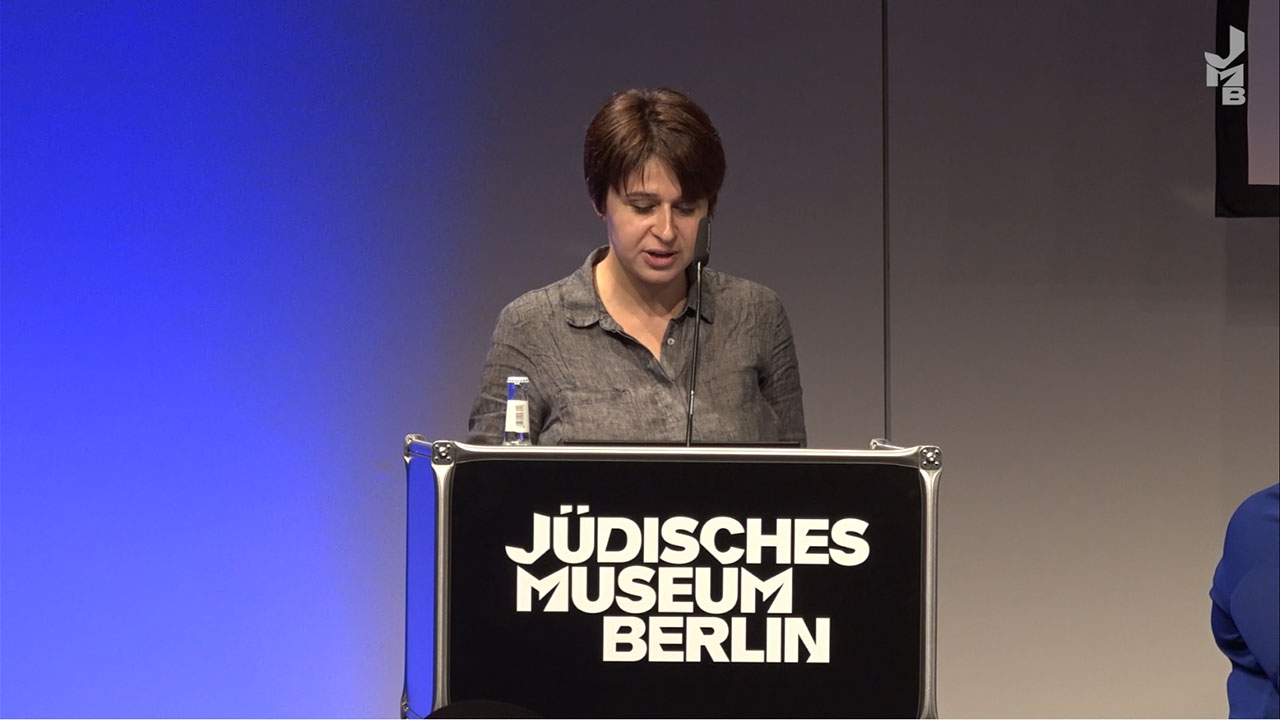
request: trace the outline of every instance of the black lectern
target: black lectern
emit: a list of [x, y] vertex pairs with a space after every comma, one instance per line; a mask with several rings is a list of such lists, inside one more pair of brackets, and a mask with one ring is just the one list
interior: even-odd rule
[[405, 717], [422, 717], [452, 702], [504, 703], [544, 717], [934, 717], [936, 505], [941, 453], [936, 446], [864, 451], [654, 447], [486, 447], [408, 436], [405, 451], [408, 470], [408, 539], [405, 684], [402, 708]]

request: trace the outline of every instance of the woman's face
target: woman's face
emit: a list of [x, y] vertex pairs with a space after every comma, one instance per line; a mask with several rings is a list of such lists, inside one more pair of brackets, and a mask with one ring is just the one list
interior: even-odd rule
[[673, 282], [683, 282], [683, 273], [692, 261], [697, 229], [700, 221], [708, 212], [707, 199], [691, 200], [683, 198], [673, 173], [659, 160], [650, 159], [641, 171], [628, 180], [622, 194], [611, 188], [607, 196], [602, 217], [605, 223], [611, 252], [622, 271], [632, 280], [648, 286], [663, 287]]

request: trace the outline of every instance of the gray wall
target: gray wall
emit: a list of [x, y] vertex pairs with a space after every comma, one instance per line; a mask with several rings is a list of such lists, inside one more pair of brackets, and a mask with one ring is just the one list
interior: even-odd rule
[[489, 208], [489, 212], [465, 217], [444, 233], [465, 246], [452, 270], [470, 281], [471, 298], [449, 311], [436, 364], [449, 381], [432, 399], [435, 437], [463, 436], [493, 324], [501, 307], [522, 292], [554, 281], [577, 269], [590, 250], [606, 242], [603, 226], [592, 210], [582, 177], [582, 142], [587, 123], [612, 92], [626, 88], [670, 86], [687, 92], [706, 108], [723, 136], [729, 168], [715, 218], [713, 267], [765, 283], [781, 294], [796, 333], [811, 446], [860, 445], [882, 432], [883, 363], [879, 4], [791, 6], [759, 2], [725, 8], [710, 4], [658, 3], [643, 10], [645, 22], [633, 22], [632, 8], [612, 4], [572, 3], [498, 3], [501, 13], [476, 41], [491, 48], [490, 61], [469, 69], [468, 107], [451, 107], [450, 112], [467, 119], [479, 153], [460, 169], [456, 205]]
[[1228, 665], [1215, 648], [1208, 627], [1208, 589], [1230, 512], [1243, 497], [1277, 479], [1277, 221], [1214, 219], [1213, 96], [1204, 86], [1201, 51], [1213, 49], [1214, 2], [1008, 2], [983, 5], [893, 2], [889, 11], [892, 394], [895, 436], [904, 442], [938, 442], [945, 452], [940, 528], [939, 699], [943, 715], [1211, 717], [1225, 715], [1224, 680]]
[[[975, 5], [894, 0], [888, 13], [892, 437], [899, 444], [936, 443], [944, 448], [939, 613], [939, 704], [946, 716], [1212, 716], [1225, 714], [1226, 662], [1212, 645], [1206, 595], [1229, 513], [1245, 495], [1277, 479], [1277, 221], [1214, 219], [1213, 92], [1204, 87], [1202, 52], [1213, 49], [1215, 2], [998, 1]], [[458, 202], [492, 208], [446, 231], [470, 247], [453, 268], [476, 293], [441, 321], [443, 377], [427, 434], [461, 435], [496, 311], [515, 294], [566, 275], [604, 237], [581, 187], [580, 133], [594, 110], [615, 88], [667, 85], [687, 90], [709, 110], [725, 137], [731, 167], [717, 223], [716, 266], [768, 283], [782, 294], [796, 327], [812, 446], [859, 447], [883, 432], [880, 3], [779, 5], [759, 2], [722, 6], [659, 4], [636, 23], [631, 5], [505, 4], [480, 41], [494, 47], [493, 62], [473, 68], [468, 80], [485, 90], [475, 107], [459, 107], [488, 149], [459, 170]]]

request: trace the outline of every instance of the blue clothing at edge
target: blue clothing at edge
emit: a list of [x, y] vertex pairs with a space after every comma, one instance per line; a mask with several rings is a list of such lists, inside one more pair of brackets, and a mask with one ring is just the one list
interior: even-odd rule
[[1215, 573], [1210, 595], [1213, 602], [1211, 624], [1216, 642], [1233, 665], [1226, 684], [1231, 718], [1280, 718], [1280, 684], [1277, 679], [1280, 662], [1280, 483], [1252, 495], [1237, 508], [1227, 528], [1222, 558]]

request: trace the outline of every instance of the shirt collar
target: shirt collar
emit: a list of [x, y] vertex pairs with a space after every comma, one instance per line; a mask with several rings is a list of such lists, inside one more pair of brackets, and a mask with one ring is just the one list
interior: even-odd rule
[[[592, 251], [582, 266], [568, 278], [563, 290], [563, 303], [567, 322], [574, 327], [587, 327], [600, 322], [609, 317], [596, 290], [593, 278], [593, 266], [605, 258], [609, 246], [603, 246]], [[689, 286], [686, 306], [681, 317], [694, 313], [697, 306], [695, 279], [693, 267], [686, 271], [689, 278]], [[712, 322], [714, 315], [714, 294], [704, 287], [703, 305], [701, 315], [708, 322]], [[704, 286], [709, 278], [708, 273], [704, 271]]]

